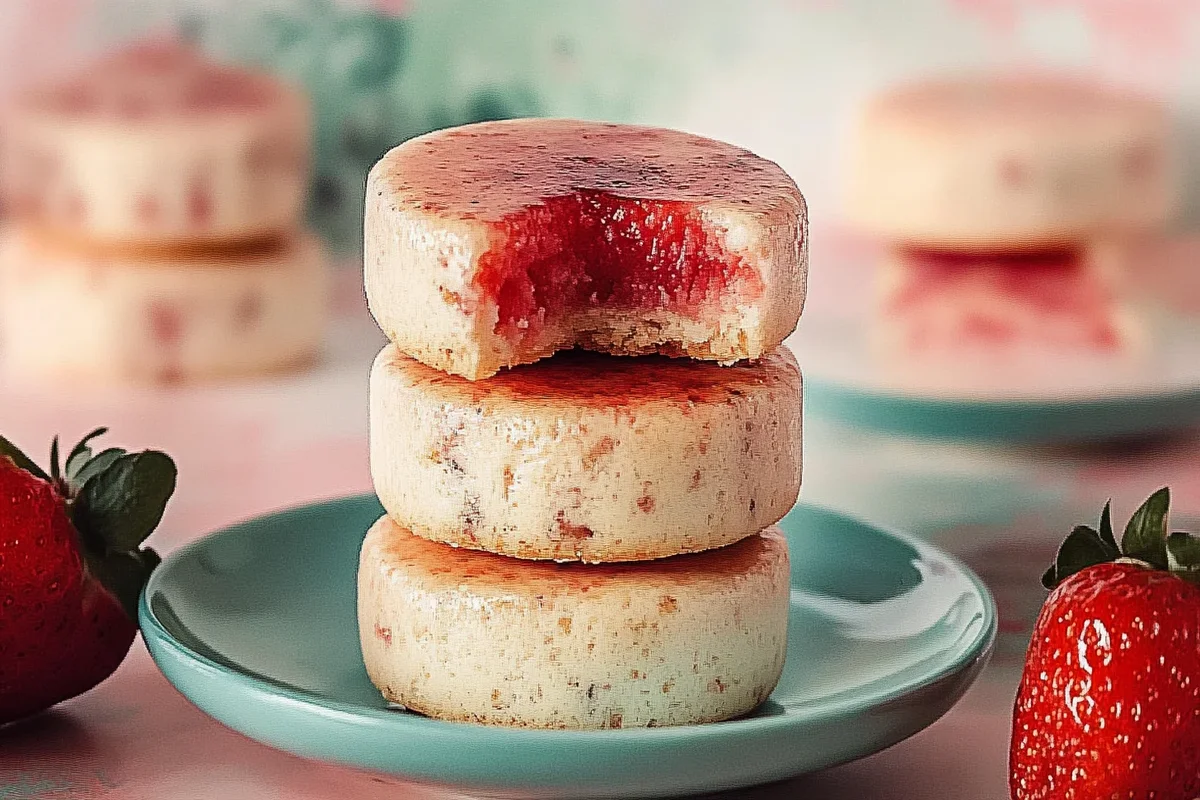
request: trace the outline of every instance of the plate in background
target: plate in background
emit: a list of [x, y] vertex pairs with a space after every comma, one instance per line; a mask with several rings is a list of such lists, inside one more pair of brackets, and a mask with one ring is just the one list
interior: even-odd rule
[[788, 340], [804, 372], [806, 413], [845, 424], [903, 435], [964, 440], [1035, 443], [1097, 441], [1166, 433], [1200, 425], [1200, 317], [1178, 313], [1146, 314], [1153, 321], [1145, 355], [1127, 363], [1099, 358], [1087, 362], [1063, 359], [1028, 362], [1029, 370], [1015, 363], [975, 366], [969, 379], [944, 368], [936, 379], [924, 374], [914, 379], [909, 368], [883, 362], [871, 349], [871, 288], [880, 252], [877, 246], [848, 237], [834, 238], [819, 255], [821, 273], [814, 269], [809, 304], [796, 332]]
[[1035, 443], [1101, 441], [1168, 433], [1200, 426], [1200, 387], [1081, 400], [998, 400], [928, 397], [846, 384], [805, 370], [805, 412], [815, 417], [824, 417], [858, 427], [910, 436], [1015, 443]]
[[303, 507], [243, 523], [207, 537], [170, 555], [152, 577], [141, 602], [140, 621], [150, 652], [168, 679], [201, 710], [247, 736], [296, 754], [429, 782], [489, 792], [547, 796], [631, 797], [673, 795], [747, 786], [813, 771], [881, 750], [928, 726], [953, 706], [987, 663], [995, 640], [996, 616], [992, 599], [977, 577], [951, 557], [917, 538], [882, 531], [817, 507], [797, 506], [783, 522], [792, 550], [792, 596], [787, 663], [780, 684], [765, 705], [747, 718], [702, 726], [581, 732], [508, 729], [438, 721], [391, 709], [368, 681], [361, 659], [355, 612], [355, 576], [359, 546], [367, 528], [382, 512], [375, 497], [357, 497]]

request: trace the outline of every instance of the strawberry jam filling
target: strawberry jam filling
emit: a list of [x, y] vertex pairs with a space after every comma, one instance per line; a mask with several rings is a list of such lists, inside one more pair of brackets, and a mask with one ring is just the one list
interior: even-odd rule
[[[903, 278], [900, 286], [891, 294], [885, 309], [888, 313], [921, 316], [935, 309], [952, 308], [957, 324], [942, 333], [970, 342], [1004, 343], [1020, 339], [1034, 339], [1052, 343], [1107, 351], [1117, 349], [1121, 341], [1115, 318], [1115, 298], [1110, 287], [1095, 270], [1084, 253], [1076, 250], [980, 255], [913, 250], [903, 253]], [[930, 345], [931, 334], [914, 331], [914, 345]]]
[[499, 307], [496, 332], [516, 341], [573, 312], [589, 309], [674, 312], [694, 318], [701, 314], [704, 306], [728, 297], [732, 291], [739, 299], [754, 299], [763, 291], [760, 276], [743, 258], [727, 251], [719, 234], [701, 220], [693, 205], [685, 202], [628, 198], [601, 191], [589, 190], [551, 198], [493, 222], [500, 245], [480, 256], [477, 287]]

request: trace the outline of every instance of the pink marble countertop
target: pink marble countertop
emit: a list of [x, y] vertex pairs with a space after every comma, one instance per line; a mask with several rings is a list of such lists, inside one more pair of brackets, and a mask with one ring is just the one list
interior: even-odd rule
[[[1010, 707], [1020, 665], [1021, 637], [1041, 599], [1035, 578], [1067, 522], [1086, 508], [1089, 518], [1112, 493], [1120, 514], [1156, 486], [1171, 482], [1183, 510], [1200, 511], [1200, 444], [1190, 438], [1173, 445], [1142, 443], [1120, 449], [988, 451], [954, 445], [898, 441], [821, 428], [818, 421], [808, 421], [804, 498], [868, 518], [921, 530], [978, 567], [999, 595], [1004, 633], [997, 658], [974, 689], [949, 715], [926, 731], [874, 757], [792, 782], [731, 794], [735, 797], [916, 798], [968, 797], [991, 800], [1006, 798], [1005, 767]], [[0, 416], [5, 434], [34, 452], [58, 432], [67, 441], [100, 424], [111, 426], [113, 444], [162, 447], [177, 457], [181, 487], [152, 543], [164, 553], [225, 524], [281, 507], [370, 489], [366, 450], [366, 378], [369, 362], [380, 343], [348, 275], [326, 364], [310, 375], [265, 383], [164, 391], [88, 391], [0, 387]], [[33, 720], [0, 732], [0, 800], [141, 800], [320, 798], [449, 797], [453, 792], [306, 761], [255, 743], [207, 718], [175, 691], [159, 673], [139, 640], [118, 673], [95, 690]], [[962, 514], [953, 507], [954, 496], [974, 498]]]

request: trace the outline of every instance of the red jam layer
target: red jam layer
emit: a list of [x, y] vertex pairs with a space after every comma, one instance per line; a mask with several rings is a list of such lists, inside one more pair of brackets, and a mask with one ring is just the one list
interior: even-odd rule
[[723, 301], [729, 292], [754, 301], [763, 288], [756, 266], [726, 251], [721, 233], [707, 226], [702, 209], [711, 208], [776, 225], [793, 225], [800, 236], [806, 205], [794, 183], [778, 165], [729, 144], [673, 130], [562, 119], [524, 119], [463, 126], [412, 139], [388, 153], [371, 172], [373, 187], [395, 210], [491, 230], [490, 252], [479, 257], [476, 289], [500, 305], [499, 333], [521, 337], [561, 315], [589, 307], [637, 311], [660, 309], [692, 314], [709, 301]]
[[908, 298], [897, 298], [898, 303], [915, 302], [919, 296], [931, 291], [952, 290], [958, 286], [986, 284], [999, 296], [1030, 305], [1049, 312], [1078, 310], [1082, 307], [1093, 307], [1107, 299], [1107, 294], [1102, 292], [1083, 254], [1071, 251], [977, 256], [934, 252], [912, 251], [905, 254], [904, 261], [908, 276]]
[[583, 309], [666, 310], [695, 316], [703, 305], [732, 293], [752, 299], [762, 293], [760, 274], [742, 258], [726, 251], [717, 233], [703, 223], [693, 204], [677, 201], [621, 197], [603, 191], [579, 191], [573, 194], [555, 197], [494, 222], [497, 246], [480, 257], [476, 285], [500, 306], [496, 332], [516, 340], [569, 313]]
[[[1041, 333], [1070, 344], [1104, 350], [1115, 349], [1121, 340], [1113, 317], [1115, 299], [1112, 290], [1080, 251], [1069, 250], [1045, 252], [979, 255], [912, 250], [902, 253], [903, 284], [889, 297], [886, 312], [920, 315], [922, 309], [937, 305], [953, 305], [960, 318], [957, 333], [967, 340], [1000, 343]], [[1029, 330], [1032, 318], [1071, 324], [1037, 324], [1038, 331]], [[972, 301], [984, 296], [996, 301], [981, 305]]]

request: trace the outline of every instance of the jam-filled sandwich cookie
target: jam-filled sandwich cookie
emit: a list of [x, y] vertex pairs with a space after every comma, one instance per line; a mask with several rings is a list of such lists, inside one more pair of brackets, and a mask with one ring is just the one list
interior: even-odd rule
[[388, 344], [374, 363], [370, 391], [371, 468], [377, 493], [391, 516], [406, 528], [436, 541], [523, 558], [599, 562], [647, 560], [724, 546], [755, 533], [780, 519], [796, 503], [801, 481], [801, 373], [791, 352], [782, 347], [755, 361], [729, 366], [658, 357], [631, 359], [584, 352], [564, 353], [545, 361], [508, 370], [488, 380], [474, 382], [430, 368]]
[[11, 374], [40, 378], [109, 382], [187, 382], [283, 371], [306, 365], [318, 356], [326, 322], [328, 286], [326, 253], [315, 237], [297, 235], [259, 250], [195, 253], [186, 258], [176, 255], [91, 253], [15, 232], [5, 240], [0, 258], [0, 328], [5, 366]]
[[867, 106], [852, 137], [848, 210], [850, 217], [870, 233], [909, 244], [941, 249], [1006, 251], [1052, 247], [1099, 238], [1113, 238], [1161, 228], [1174, 216], [1178, 203], [1178, 182], [1169, 117], [1162, 103], [1124, 91], [1061, 76], [980, 76], [921, 81], [878, 94]]
[[183, 44], [155, 42], [138, 45], [105, 58], [69, 81], [26, 92], [17, 99], [5, 137], [4, 191], [9, 212], [27, 225], [46, 229], [57, 236], [111, 243], [245, 241], [287, 233], [302, 215], [310, 172], [310, 110], [302, 93], [265, 74], [210, 62]]
[[449, 548], [415, 536], [384, 516], [368, 532], [361, 552], [357, 603], [361, 644], [368, 674], [386, 698], [423, 714], [444, 719], [520, 727], [589, 729], [670, 726], [719, 721], [747, 713], [766, 700], [780, 678], [786, 652], [790, 578], [787, 541], [777, 528], [769, 528], [723, 550], [617, 567], [518, 562], [504, 557]]
[[502, 368], [535, 361], [573, 346], [620, 355], [664, 354], [728, 363], [769, 353], [794, 329], [803, 304], [807, 266], [806, 205], [794, 182], [775, 164], [734, 146], [672, 130], [567, 120], [529, 119], [476, 124], [432, 133], [397, 146], [372, 169], [367, 186], [365, 282], [372, 311], [384, 332], [403, 352], [431, 366], [472, 379], [488, 378]]

